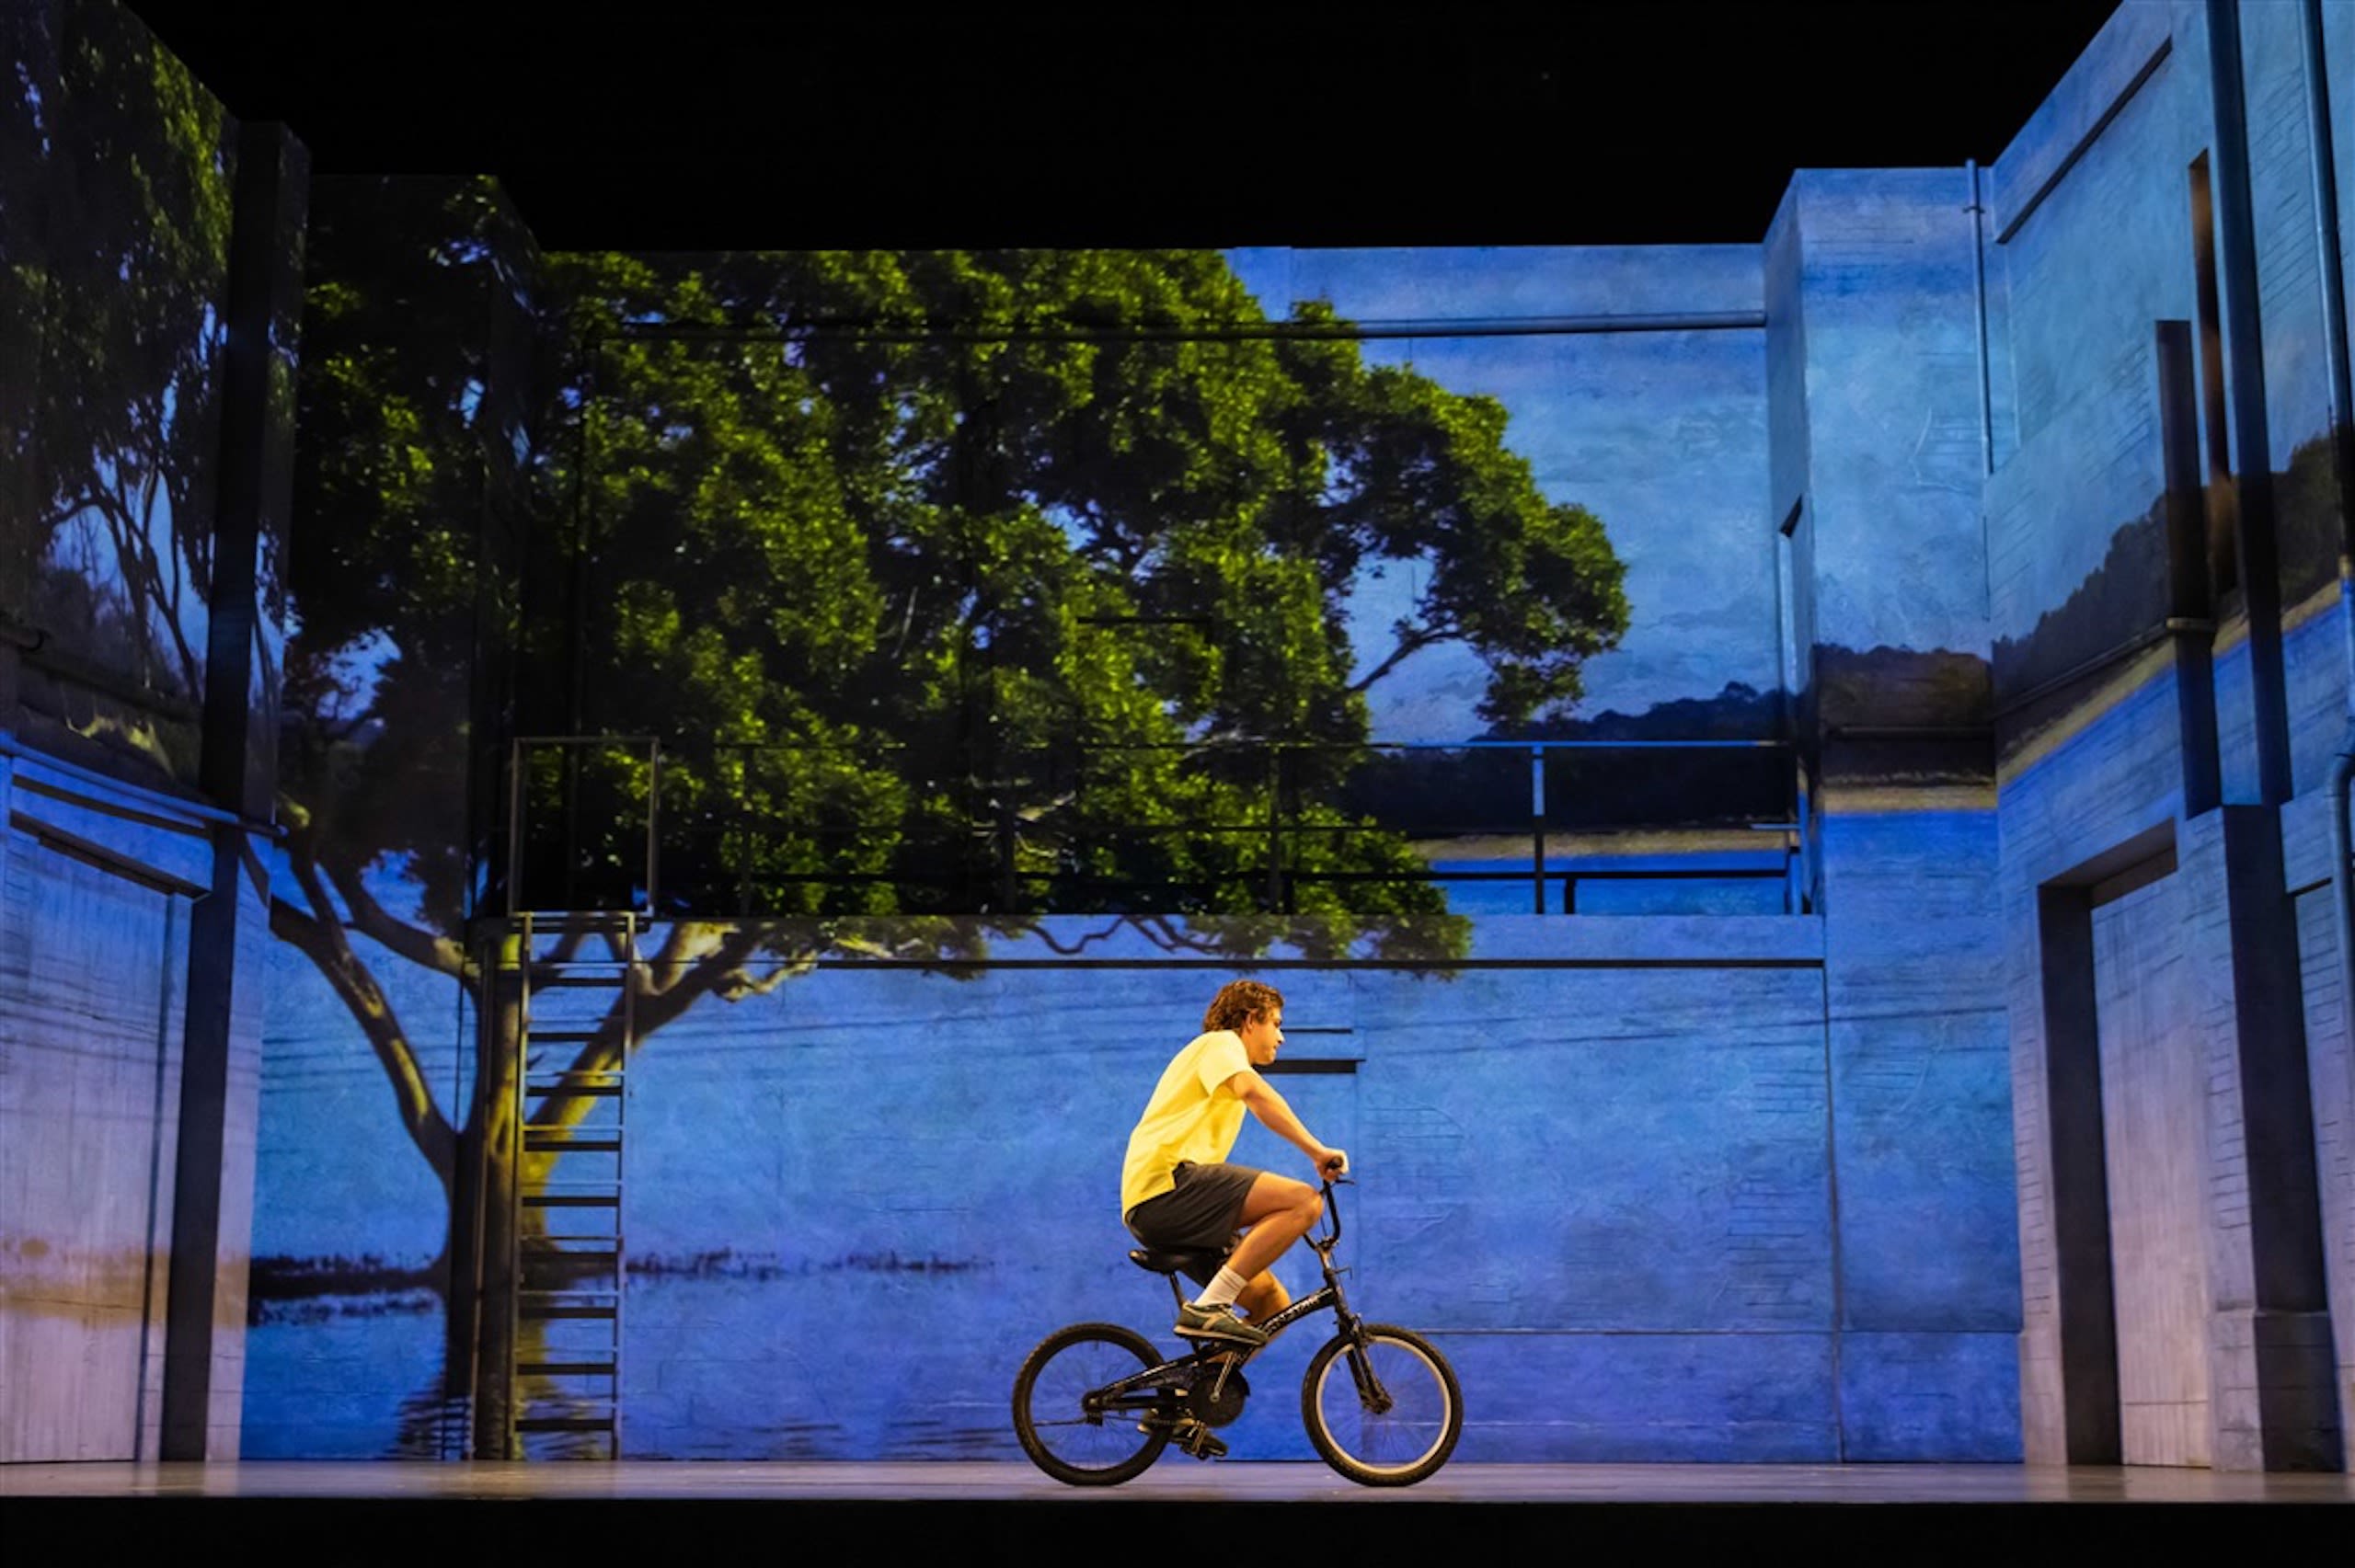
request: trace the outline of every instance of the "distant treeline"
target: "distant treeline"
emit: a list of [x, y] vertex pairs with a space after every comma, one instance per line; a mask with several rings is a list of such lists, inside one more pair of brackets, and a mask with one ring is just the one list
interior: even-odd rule
[[[1791, 756], [1786, 748], [1675, 750], [1645, 749], [1551, 752], [1545, 762], [1545, 821], [1553, 829], [1631, 829], [1724, 825], [1784, 818], [1791, 808], [1793, 778]], [[1349, 780], [1345, 806], [1413, 838], [1530, 831], [1534, 799], [1529, 754], [1516, 750], [1470, 748], [1378, 753]], [[1783, 694], [1730, 681], [1714, 697], [1680, 699], [1633, 715], [1612, 710], [1588, 717], [1549, 720], [1486, 734], [1484, 740], [1756, 740], [1775, 738], [1783, 730]]]
[[[2170, 605], [2164, 495], [2155, 498], [2142, 514], [2116, 527], [2102, 562], [2056, 607], [2044, 612], [2025, 637], [1997, 639], [1993, 650], [1995, 688], [1999, 704], [2098, 658], [2163, 622]], [[2272, 475], [2280, 582], [2285, 608], [2326, 587], [2336, 577], [2340, 544], [2328, 438], [2320, 436], [2296, 447], [2288, 467]], [[2220, 596], [2219, 612], [2229, 615], [2241, 602], [2237, 592]]]

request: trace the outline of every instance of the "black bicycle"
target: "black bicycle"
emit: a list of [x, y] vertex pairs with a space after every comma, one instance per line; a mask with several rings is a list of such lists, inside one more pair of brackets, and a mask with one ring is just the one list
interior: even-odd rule
[[[1113, 1485], [1147, 1470], [1171, 1442], [1200, 1460], [1223, 1457], [1227, 1448], [1213, 1433], [1240, 1415], [1249, 1391], [1242, 1368], [1264, 1348], [1208, 1340], [1178, 1359], [1164, 1360], [1148, 1338], [1122, 1325], [1090, 1322], [1061, 1329], [1042, 1341], [1023, 1362], [1013, 1390], [1014, 1427], [1026, 1453], [1047, 1475], [1074, 1485]], [[1338, 1331], [1312, 1357], [1304, 1380], [1301, 1409], [1306, 1432], [1319, 1455], [1345, 1478], [1370, 1486], [1403, 1486], [1429, 1478], [1445, 1463], [1460, 1436], [1463, 1418], [1459, 1384], [1447, 1360], [1428, 1340], [1407, 1329], [1362, 1321], [1348, 1306], [1332, 1256], [1342, 1229], [1332, 1181], [1323, 1185], [1327, 1230], [1308, 1239], [1323, 1267], [1324, 1286], [1266, 1320], [1269, 1342], [1303, 1317], [1330, 1307]], [[1226, 1254], [1137, 1249], [1128, 1254], [1140, 1267], [1165, 1276], [1178, 1304], [1185, 1302], [1176, 1276], [1192, 1265], [1214, 1268]]]

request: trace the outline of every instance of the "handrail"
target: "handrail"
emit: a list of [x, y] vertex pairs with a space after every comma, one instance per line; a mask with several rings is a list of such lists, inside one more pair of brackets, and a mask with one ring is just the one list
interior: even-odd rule
[[1040, 321], [994, 325], [960, 318], [884, 319], [807, 318], [763, 326], [654, 323], [626, 325], [618, 331], [590, 333], [586, 344], [592, 351], [611, 340], [704, 341], [758, 343], [837, 338], [880, 342], [913, 341], [1044, 342], [1378, 340], [1408, 338], [1575, 336], [1662, 331], [1757, 330], [1768, 324], [1763, 311], [1688, 311], [1519, 317], [1408, 318], [1359, 321], [1248, 320], [1219, 324], [1144, 321], [1109, 323]]
[[[1560, 784], [1547, 761], [1555, 754], [1773, 753], [1790, 763], [1800, 755], [1796, 741], [1786, 738], [1562, 738], [1448, 741], [1341, 741], [1220, 737], [1195, 740], [1095, 740], [1010, 747], [992, 759], [942, 759], [980, 797], [964, 803], [974, 808], [922, 832], [902, 822], [795, 821], [754, 799], [761, 784], [755, 756], [902, 754], [919, 749], [905, 739], [810, 742], [753, 738], [709, 740], [711, 761], [738, 758], [737, 777], [714, 777], [717, 793], [684, 822], [662, 825], [649, 798], [646, 908], [655, 910], [654, 839], [668, 833], [701, 856], [691, 900], [730, 898], [739, 916], [755, 913], [755, 881], [801, 887], [995, 887], [989, 907], [1008, 910], [1080, 891], [1187, 894], [1242, 881], [1264, 883], [1259, 900], [1266, 910], [1290, 910], [1294, 886], [1346, 882], [1511, 882], [1529, 885], [1531, 913], [1548, 913], [1548, 882], [1560, 884], [1559, 909], [1573, 913], [1578, 880], [1785, 880], [1784, 912], [1806, 912], [1807, 893], [1790, 887], [1791, 858], [1803, 851], [1804, 823], [1791, 812], [1804, 787], [1787, 779], [1786, 799], [1741, 798], [1720, 820], [1684, 826], [1777, 835], [1755, 845], [1783, 851], [1781, 867], [1669, 868], [1645, 873], [1606, 867], [1589, 872], [1560, 864], [1561, 837], [1609, 830], [1612, 824], [1568, 820], [1545, 799]], [[1198, 753], [1247, 768], [1265, 763], [1264, 795], [1255, 785], [1242, 821], [1092, 823], [1084, 830], [1027, 821], [1003, 799], [986, 800], [1016, 770], [1042, 765], [1085, 795], [1089, 760], [1097, 754]], [[1508, 752], [1507, 773], [1527, 772], [1527, 807], [1494, 799], [1462, 822], [1302, 822], [1291, 810], [1293, 761], [1325, 754], [1372, 761], [1441, 753], [1469, 768], [1479, 751]], [[1020, 865], [1017, 845], [1040, 831], [1059, 834], [1057, 841], [1108, 844], [1174, 836], [1267, 841], [1259, 864], [1205, 878], [1109, 877], [1060, 865]], [[1376, 831], [1420, 840], [1525, 838], [1528, 869], [1446, 871], [1425, 865], [1376, 874], [1295, 869], [1296, 846]], [[926, 869], [904, 863], [857, 871], [813, 864], [760, 875], [761, 849], [782, 832], [815, 850], [889, 835], [905, 851], [936, 843], [953, 862]], [[690, 747], [640, 734], [517, 737], [510, 751], [510, 898], [521, 891], [523, 840], [522, 761], [535, 747], [646, 749], [669, 765]], [[995, 844], [994, 866], [965, 863], [959, 842]], [[1674, 824], [1629, 821], [1616, 825], [1639, 830], [1673, 830]], [[1500, 773], [1481, 783], [1484, 792], [1508, 784]]]
[[[659, 863], [661, 751], [660, 737], [649, 735], [517, 735], [509, 743], [507, 824], [508, 841], [506, 898], [511, 910], [528, 909], [528, 901], [522, 898], [526, 816], [525, 760], [534, 747], [557, 747], [569, 760], [574, 749], [599, 745], [646, 749], [649, 771], [644, 876], [648, 913], [659, 907]], [[574, 827], [569, 808], [564, 815], [568, 835]]]
[[[1448, 741], [1311, 741], [1223, 737], [1194, 740], [1157, 741], [1093, 740], [1065, 750], [1123, 751], [1157, 750], [1430, 751], [1442, 752], [1489, 750], [1511, 751], [1668, 750], [1791, 750], [1797, 743], [1788, 738], [1549, 739], [1476, 739]], [[839, 752], [913, 750], [912, 741], [824, 742], [717, 740], [713, 747], [722, 750]], [[654, 738], [638, 736], [598, 736], [575, 738], [531, 738], [540, 739], [620, 744], [632, 741], [642, 744]], [[1058, 749], [1051, 745], [1008, 748], [1014, 752], [1051, 753]]]

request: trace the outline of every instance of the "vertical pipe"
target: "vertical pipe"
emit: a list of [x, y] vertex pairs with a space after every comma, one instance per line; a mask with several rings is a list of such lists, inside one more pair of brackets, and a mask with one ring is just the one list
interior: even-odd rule
[[1545, 747], [1534, 744], [1530, 750], [1532, 774], [1534, 912], [1540, 915], [1546, 913], [1545, 880], [1545, 845], [1546, 807], [1545, 786]]
[[250, 961], [240, 961], [241, 921], [267, 917], [247, 903], [246, 830], [236, 818], [250, 809], [270, 770], [256, 759], [254, 663], [258, 617], [257, 559], [271, 524], [285, 518], [284, 460], [293, 424], [281, 357], [293, 348], [277, 336], [281, 308], [301, 298], [301, 249], [284, 239], [303, 223], [304, 155], [282, 125], [253, 121], [238, 128], [226, 282], [218, 459], [199, 773], [204, 794], [232, 818], [213, 827], [211, 895], [199, 900], [190, 917], [172, 1199], [158, 1458], [173, 1461], [218, 1458], [214, 1440], [236, 1444], [234, 1411], [215, 1425], [215, 1365], [242, 1330], [219, 1322], [224, 1272], [243, 1268], [251, 1215], [224, 1202], [233, 1148], [251, 1149], [252, 1127], [241, 1118], [248, 1103], [233, 1092], [232, 1062], [249, 1060], [256, 1045], [241, 1029], [238, 988], [259, 980]]
[[650, 917], [659, 912], [658, 891], [660, 830], [660, 783], [661, 763], [659, 738], [649, 739], [649, 794], [645, 875], [647, 910]]
[[[155, 1039], [155, 1068], [151, 1103], [152, 1126], [146, 1199], [147, 1226], [144, 1252], [141, 1291], [140, 1379], [133, 1403], [132, 1459], [155, 1459], [156, 1447], [147, 1437], [148, 1382], [145, 1370], [156, 1350], [155, 1292], [155, 1280], [167, 1196], [163, 1185], [163, 1127], [172, 1109], [167, 1094], [173, 1044], [170, 1034], [173, 991], [172, 962], [180, 902], [176, 897], [164, 899], [165, 918]], [[0, 839], [5, 839], [6, 784], [0, 781]]]
[[2253, 697], [2259, 799], [2277, 807], [2291, 798], [2292, 784], [2280, 626], [2280, 588], [2248, 153], [2246, 100], [2237, 0], [2207, 0], [2215, 147], [2213, 168], [2233, 435], [2240, 502], [2239, 551]]
[[738, 885], [740, 917], [752, 915], [752, 887], [753, 862], [753, 838], [749, 796], [750, 774], [755, 751], [751, 742], [735, 747], [741, 753], [737, 780], [738, 853], [740, 856]]
[[1966, 211], [1971, 218], [1971, 250], [1973, 265], [1977, 363], [1979, 383], [1982, 462], [1982, 474], [1992, 475], [1993, 470], [1992, 431], [1992, 376], [1990, 361], [1984, 255], [1984, 208], [1981, 193], [1980, 169], [1974, 159], [1966, 163], [1970, 199]]
[[1270, 743], [1268, 761], [1268, 864], [1264, 896], [1269, 914], [1281, 913], [1283, 906], [1283, 887], [1281, 811], [1283, 750], [1281, 742]]
[[522, 897], [522, 878], [523, 857], [523, 837], [525, 742], [519, 737], [511, 740], [508, 815], [508, 871], [504, 913], [511, 916], [524, 906]]
[[[2350, 831], [2349, 810], [2350, 784], [2355, 784], [2355, 725], [2351, 725], [2335, 758], [2329, 779], [2328, 812], [2332, 852], [2333, 905], [2340, 966], [2340, 1003], [2343, 1030], [2355, 1038], [2355, 831]], [[2347, 1114], [2355, 1118], [2355, 1105], [2349, 1106]]]
[[2342, 616], [2349, 677], [2346, 701], [2350, 721], [2355, 721], [2355, 598], [2349, 591], [2355, 579], [2355, 390], [2350, 390], [2349, 338], [2345, 305], [2345, 281], [2320, 0], [2304, 0], [2302, 36], [2309, 117], [2310, 159], [2326, 366], [2330, 435], [2341, 536], [2340, 563]]
[[2155, 324], [2154, 341], [2168, 561], [2168, 614], [2177, 694], [2183, 813], [2187, 818], [2201, 815], [2222, 802], [2221, 773], [2212, 669], [2212, 611], [2207, 569], [2206, 526], [2200, 482], [2196, 381], [2188, 321], [2163, 320]]
[[[2330, 433], [2341, 534], [2339, 555], [2340, 612], [2348, 670], [2346, 701], [2349, 721], [2329, 776], [2328, 797], [2332, 854], [2333, 905], [2338, 954], [2342, 1028], [2355, 1043], [2355, 844], [2349, 819], [2350, 784], [2355, 784], [2355, 393], [2350, 393], [2350, 361], [2343, 252], [2340, 247], [2335, 161], [2320, 0], [2306, 0], [2302, 6], [2302, 40], [2309, 115], [2310, 153], [2329, 397]], [[2345, 1112], [2355, 1126], [2355, 1104]]]

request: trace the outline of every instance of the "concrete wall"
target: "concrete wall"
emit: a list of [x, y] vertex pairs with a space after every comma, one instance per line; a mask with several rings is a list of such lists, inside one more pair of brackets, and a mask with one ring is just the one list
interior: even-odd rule
[[[135, 865], [104, 866], [60, 847], [59, 834], [98, 815], [58, 793], [55, 774], [0, 758], [21, 825], [8, 829], [0, 898], [10, 917], [0, 928], [0, 1380], [9, 1391], [6, 1422], [0, 1424], [0, 1459], [130, 1458], [156, 1452], [166, 1280], [156, 1263], [169, 1238], [190, 878], [208, 870], [204, 838], [150, 831]], [[158, 884], [177, 876], [182, 892]]]
[[[1952, 170], [1810, 179], [1806, 292], [1810, 353], [1789, 366], [1826, 521], [1803, 565], [1811, 661], [1829, 665], [1837, 791], [1818, 828], [1828, 917], [1475, 917], [1471, 962], [1452, 980], [1347, 967], [1281, 969], [1299, 1050], [1346, 1054], [1353, 1070], [1285, 1080], [1315, 1127], [1356, 1149], [1365, 1176], [1355, 1242], [1372, 1310], [1441, 1334], [1472, 1391], [1469, 1453], [1495, 1459], [2000, 1459], [2016, 1456], [2014, 1251], [1986, 752], [1943, 732], [1984, 715], [1986, 644], [1970, 501], [1980, 461], [1966, 183]], [[1190, 1026], [1206, 977], [1132, 935], [1111, 970], [1040, 962], [1041, 944], [998, 944], [998, 966], [964, 983], [845, 963], [667, 1024], [631, 1070], [626, 1221], [634, 1269], [625, 1338], [624, 1451], [644, 1455], [826, 1457], [1011, 1454], [1003, 1405], [1014, 1357], [1056, 1322], [1089, 1315], [1154, 1325], [1159, 1285], [1132, 1271], [1104, 1190], [1141, 1082]], [[1630, 562], [1637, 618], [1622, 654], [1595, 669], [1595, 704], [1701, 700], [1775, 676], [1779, 504], [1770, 504], [1769, 392], [1786, 373], [1757, 326], [1562, 337], [1451, 337], [1449, 323], [1754, 306], [1758, 263], [1715, 246], [1698, 253], [1374, 253], [1237, 258], [1264, 298], [1319, 297], [1359, 320], [1430, 324], [1410, 343], [1369, 345], [1458, 391], [1499, 397], [1549, 496], [1595, 504]], [[442, 1320], [433, 1284], [447, 1208], [340, 997], [296, 960], [281, 967], [262, 1146], [275, 1289], [258, 1309], [250, 1451], [287, 1456], [432, 1451]], [[349, 950], [379, 979], [442, 1108], [464, 1106], [465, 1019], [418, 954], [354, 930]], [[1304, 1457], [1281, 1391], [1311, 1343], [1264, 1364], [1261, 1415], [1236, 1429], [1237, 1453]], [[1466, 721], [1467, 688], [1442, 665], [1394, 722]], [[386, 908], [421, 909], [420, 888], [389, 865], [370, 874]], [[1878, 724], [1936, 731], [1896, 745], [1844, 732]], [[1248, 1142], [1238, 1156], [1285, 1168], [1283, 1151]]]
[[2207, 1465], [2212, 1454], [2206, 1331], [2209, 1287], [2202, 1211], [2207, 1146], [2201, 1119], [2203, 1053], [2192, 1023], [2181, 933], [2184, 912], [2172, 874], [2092, 910], [2102, 1106], [2117, 1311], [2122, 1459], [2129, 1464]]
[[[2229, 1466], [2338, 1465], [2346, 1378], [2326, 1366], [2334, 1321], [2355, 1310], [2343, 1264], [2344, 1179], [2332, 1171], [2345, 1113], [2311, 1088], [2343, 1084], [2348, 1036], [2332, 1009], [2310, 892], [2324, 872], [2318, 853], [2285, 870], [2284, 830], [2321, 820], [2316, 794], [2348, 694], [2335, 556], [2339, 499], [2326, 474], [2326, 383], [2298, 6], [2125, 6], [1989, 173], [1988, 267], [1996, 461], [1985, 498], [2012, 1069], [2023, 1275], [2022, 1399], [2028, 1456]], [[2215, 594], [2169, 567], [2158, 321], [2189, 322], [2208, 385], [2186, 430], [2209, 524], [2238, 519]], [[2246, 175], [2219, 105], [2216, 65], [2237, 42], [2247, 124]], [[2197, 217], [2211, 225], [2220, 304], [2200, 299]], [[2330, 93], [2344, 101], [2355, 63], [2338, 50], [2328, 63]], [[2214, 216], [2196, 212], [2190, 170], [2204, 155]], [[2235, 258], [2234, 183], [2252, 213]], [[2211, 706], [2219, 739], [2204, 742], [2193, 715]], [[2199, 782], [2209, 745], [2221, 791]]]
[[1969, 180], [1959, 170], [1799, 172], [1768, 235], [1769, 380], [1775, 395], [1769, 528], [1788, 525], [1799, 734], [1814, 779], [1814, 883], [1824, 926], [1826, 1020], [1839, 1205], [1840, 1385], [1849, 1459], [2011, 1458], [2016, 1313], [2002, 1015], [1990, 994], [2001, 948], [1990, 902], [1995, 848], [1985, 726], [1987, 631], [1976, 499], [1983, 466]]
[[92, 0], [8, 6], [0, 29], [17, 65], [0, 93], [7, 151], [5, 246], [8, 438], [0, 473], [0, 1459], [236, 1457], [237, 1449], [267, 902], [248, 870], [271, 798], [283, 602], [274, 574], [282, 551], [294, 328], [289, 280], [300, 272], [302, 150], [272, 128], [238, 127], [126, 9]]
[[[1278, 1083], [1318, 1136], [1350, 1149], [1363, 1179], [1343, 1197], [1352, 1299], [1372, 1316], [1431, 1331], [1465, 1380], [1467, 1459], [1772, 1461], [2015, 1455], [2001, 1081], [1961, 1036], [1924, 1042], [1913, 1059], [1834, 1062], [1824, 1023], [1821, 926], [1812, 918], [1517, 917], [1484, 921], [1488, 946], [1452, 979], [1319, 967], [1267, 971], [1288, 996], [1286, 1066], [1320, 1059], [1341, 1070], [1280, 1075]], [[975, 979], [843, 963], [668, 1025], [631, 1067], [625, 1185], [632, 1272], [624, 1321], [623, 1451], [679, 1458], [1013, 1457], [1004, 1400], [1020, 1355], [1053, 1326], [1081, 1318], [1131, 1322], [1159, 1337], [1166, 1293], [1129, 1264], [1109, 1187], [1138, 1096], [1219, 977], [1132, 942], [1075, 969], [1040, 942], [1007, 942]], [[422, 1444], [438, 1382], [439, 1301], [386, 1268], [263, 1304], [247, 1406], [248, 1453], [374, 1455]], [[265, 1170], [281, 1172], [270, 1226], [288, 1246], [364, 1248], [387, 1264], [436, 1243], [431, 1182], [377, 1105], [369, 1063], [310, 1054], [266, 1083]], [[1254, 1368], [1255, 1410], [1227, 1434], [1240, 1456], [1308, 1459], [1291, 1392], [1322, 1331], [1308, 1323]], [[323, 1024], [337, 1004], [289, 969], [283, 1001]], [[1298, 1157], [1254, 1127], [1235, 1158], [1289, 1171]], [[1281, 1271], [1296, 1290], [1314, 1283], [1298, 1257]], [[577, 1024], [550, 991], [544, 1024]]]

